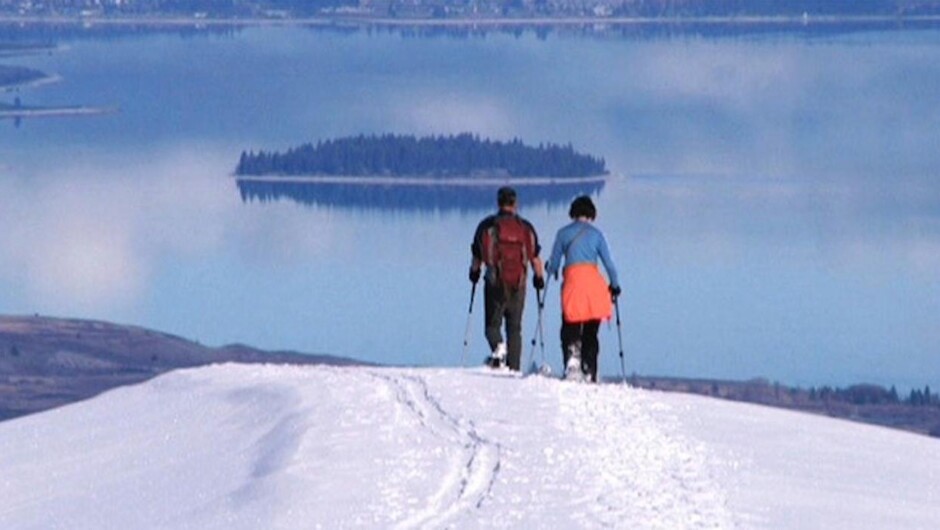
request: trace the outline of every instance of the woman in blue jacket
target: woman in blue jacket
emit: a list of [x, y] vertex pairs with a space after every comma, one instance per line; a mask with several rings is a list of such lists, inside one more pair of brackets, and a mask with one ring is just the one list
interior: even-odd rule
[[[572, 202], [568, 215], [573, 221], [558, 231], [554, 242], [551, 256], [546, 265], [547, 273], [557, 279], [564, 260], [562, 292], [561, 296], [563, 323], [560, 332], [565, 369], [565, 378], [597, 380], [597, 360], [599, 351], [598, 332], [601, 321], [611, 318], [612, 312], [612, 299], [621, 293], [616, 269], [603, 233], [593, 225], [596, 215], [596, 208], [589, 196], [580, 196]], [[602, 276], [598, 266], [598, 259], [603, 264], [608, 278]]]

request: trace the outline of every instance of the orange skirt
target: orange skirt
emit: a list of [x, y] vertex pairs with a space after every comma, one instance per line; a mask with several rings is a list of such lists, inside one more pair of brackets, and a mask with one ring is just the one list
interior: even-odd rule
[[612, 314], [612, 301], [607, 282], [600, 272], [596, 264], [580, 263], [569, 266], [564, 269], [564, 279], [562, 287], [562, 310], [565, 321], [573, 323], [594, 320], [605, 320], [610, 318]]

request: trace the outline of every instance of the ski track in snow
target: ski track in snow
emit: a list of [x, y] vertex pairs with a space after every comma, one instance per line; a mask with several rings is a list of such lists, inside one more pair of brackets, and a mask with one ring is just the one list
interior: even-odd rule
[[445, 445], [444, 450], [450, 453], [448, 457], [449, 465], [441, 480], [438, 490], [427, 502], [426, 506], [399, 523], [395, 528], [441, 528], [458, 513], [481, 507], [489, 494], [500, 468], [500, 449], [499, 445], [481, 436], [475, 429], [472, 421], [455, 415], [445, 410], [437, 399], [431, 395], [425, 380], [417, 375], [396, 375], [381, 373], [372, 373], [375, 377], [394, 388], [396, 404], [416, 418], [421, 428], [426, 429]]
[[[596, 528], [633, 527], [632, 521], [643, 521], [644, 528], [683, 529], [736, 527], [723, 490], [711, 476], [714, 458], [703, 445], [678, 434], [675, 425], [677, 421], [666, 406], [647, 401], [643, 393], [621, 386], [568, 383], [536, 377], [521, 379], [508, 374], [469, 373], [462, 377], [488, 377], [496, 387], [490, 396], [478, 396], [478, 410], [459, 410], [469, 400], [445, 395], [455, 372], [382, 370], [371, 374], [391, 388], [398, 409], [441, 444], [434, 454], [446, 454], [446, 471], [441, 474], [436, 491], [399, 521], [396, 528], [518, 527], [534, 520], [549, 520], [563, 527]], [[500, 396], [523, 407], [541, 405], [543, 410], [528, 416], [500, 401]], [[391, 514], [409, 510], [400, 501], [386, 507]], [[389, 489], [388, 499], [402, 498]], [[545, 504], [557, 506], [546, 513]], [[519, 445], [522, 432], [529, 433]], [[501, 418], [500, 409], [510, 414]], [[401, 416], [395, 422], [405, 423]]]

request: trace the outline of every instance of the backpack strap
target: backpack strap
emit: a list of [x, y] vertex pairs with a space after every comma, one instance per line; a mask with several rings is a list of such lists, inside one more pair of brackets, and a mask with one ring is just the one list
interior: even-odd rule
[[587, 224], [581, 228], [581, 229], [565, 246], [563, 250], [563, 254], [565, 258], [566, 267], [570, 259], [568, 255], [568, 252], [572, 245], [591, 227]]

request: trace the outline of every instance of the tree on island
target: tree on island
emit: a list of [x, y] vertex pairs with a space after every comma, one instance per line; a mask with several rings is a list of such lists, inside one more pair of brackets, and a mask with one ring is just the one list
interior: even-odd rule
[[576, 152], [570, 143], [564, 146], [551, 143], [532, 147], [515, 138], [508, 142], [486, 139], [470, 133], [462, 133], [455, 136], [433, 136], [417, 138], [411, 135], [362, 135], [308, 143], [282, 152], [242, 152], [236, 171], [237, 175], [312, 175], [381, 176], [471, 177], [475, 176], [548, 177], [558, 178], [595, 176], [607, 174], [604, 159]]

